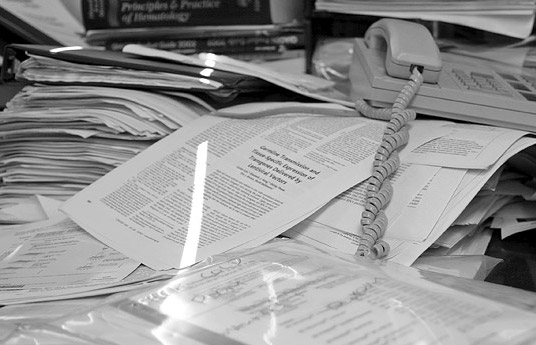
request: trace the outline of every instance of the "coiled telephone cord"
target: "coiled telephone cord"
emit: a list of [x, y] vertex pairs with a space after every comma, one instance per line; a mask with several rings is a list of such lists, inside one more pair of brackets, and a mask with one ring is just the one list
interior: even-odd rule
[[388, 178], [396, 172], [400, 164], [400, 160], [397, 149], [408, 142], [409, 134], [406, 124], [417, 117], [415, 111], [407, 108], [423, 81], [423, 77], [418, 68], [413, 68], [411, 77], [399, 94], [391, 108], [374, 108], [370, 106], [363, 100], [358, 100], [355, 104], [356, 110], [366, 117], [388, 121], [383, 137], [374, 157], [373, 172], [367, 181], [365, 207], [361, 217], [362, 236], [355, 255], [371, 257], [373, 259], [380, 259], [387, 256], [390, 249], [388, 243], [382, 239], [388, 224], [385, 208], [392, 198], [393, 188]]

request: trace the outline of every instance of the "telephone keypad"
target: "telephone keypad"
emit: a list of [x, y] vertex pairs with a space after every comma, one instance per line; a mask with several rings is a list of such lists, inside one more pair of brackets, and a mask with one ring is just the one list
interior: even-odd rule
[[512, 93], [505, 87], [502, 81], [497, 79], [494, 75], [477, 72], [467, 72], [461, 69], [452, 69], [452, 73], [455, 78], [462, 84], [465, 89], [473, 91], [495, 94], [499, 94], [503, 96], [513, 97]]
[[499, 77], [489, 74], [472, 71], [468, 72], [462, 69], [452, 68], [451, 73], [464, 89], [483, 93], [496, 94], [508, 97], [514, 97], [514, 94], [503, 85], [506, 83], [516, 90], [518, 94], [525, 98], [527, 101], [536, 102], [536, 77], [534, 77], [523, 75], [516, 75], [508, 73], [500, 73]]

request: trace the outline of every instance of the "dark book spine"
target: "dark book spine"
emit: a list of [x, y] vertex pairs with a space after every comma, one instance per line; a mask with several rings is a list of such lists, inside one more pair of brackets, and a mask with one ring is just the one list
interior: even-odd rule
[[282, 51], [274, 52], [237, 52], [235, 53], [231, 52], [224, 54], [235, 59], [247, 61], [266, 61], [288, 59], [299, 58], [303, 58], [305, 55], [305, 51], [302, 49], [291, 49]]
[[86, 30], [122, 28], [160, 27], [167, 26], [222, 25], [254, 25], [273, 24], [270, 7], [271, 0], [255, 0], [251, 1], [239, 0], [82, 0], [82, 14], [83, 24]]
[[304, 47], [304, 33], [292, 33], [269, 36], [247, 36], [225, 37], [210, 37], [190, 38], [168, 39], [140, 39], [126, 40], [116, 39], [108, 40], [105, 44], [105, 48], [109, 50], [120, 51], [126, 44], [138, 44], [157, 49], [177, 52], [184, 54], [189, 54], [201, 52], [209, 52], [222, 54], [232, 52], [256, 52], [269, 51], [274, 52], [289, 49], [296, 49]]

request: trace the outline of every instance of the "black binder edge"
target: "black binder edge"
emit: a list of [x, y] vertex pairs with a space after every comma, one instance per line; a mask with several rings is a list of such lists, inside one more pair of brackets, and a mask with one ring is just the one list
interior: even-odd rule
[[[164, 72], [189, 76], [202, 77], [201, 73], [205, 68], [197, 66], [175, 63], [163, 60], [146, 58], [127, 53], [80, 47], [76, 49], [61, 49], [66, 47], [58, 46], [25, 44], [9, 44], [4, 49], [4, 61], [1, 72], [1, 79], [3, 83], [16, 81], [16, 71], [19, 63], [33, 55], [48, 57], [78, 64], [114, 66], [120, 68]], [[212, 93], [219, 98], [231, 97], [236, 94], [257, 92], [278, 89], [278, 87], [260, 78], [224, 71], [214, 70], [209, 78], [224, 85], [221, 89], [213, 91], [204, 89], [191, 89], [194, 91]], [[122, 85], [107, 84], [107, 86], [116, 86], [144, 89], [152, 88], [140, 84], [132, 85], [120, 84]], [[97, 85], [104, 86], [104, 84], [76, 83], [68, 83], [82, 85]], [[160, 88], [164, 90], [178, 90], [181, 88]], [[66, 83], [54, 83], [58, 85]]]
[[44, 33], [37, 28], [19, 18], [8, 11], [1, 7], [0, 8], [0, 26], [2, 26], [6, 29], [22, 39], [30, 43], [37, 44], [45, 44], [56, 45], [60, 44], [59, 42]]

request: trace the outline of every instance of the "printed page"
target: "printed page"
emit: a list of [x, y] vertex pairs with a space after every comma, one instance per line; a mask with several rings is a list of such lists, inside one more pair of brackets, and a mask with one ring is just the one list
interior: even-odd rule
[[459, 186], [466, 173], [466, 169], [459, 169], [441, 168], [427, 183], [417, 194], [413, 194], [412, 200], [403, 207], [399, 217], [393, 219], [386, 234], [386, 238], [399, 239], [420, 242], [425, 241]]
[[[451, 226], [464, 211], [481, 188], [502, 165], [511, 156], [535, 143], [533, 138], [523, 137], [511, 146], [503, 156], [499, 155], [499, 159], [491, 168], [483, 170], [441, 168], [438, 173], [433, 176], [420, 191], [413, 189], [411, 200], [394, 198], [394, 203], [388, 205], [386, 211], [389, 216], [389, 224], [384, 238], [389, 244], [391, 248], [388, 260], [409, 266]], [[351, 199], [338, 196], [328, 203], [326, 207], [309, 217], [307, 222], [302, 222], [294, 227], [286, 234], [292, 238], [302, 240], [321, 248], [331, 248], [344, 252], [354, 252], [359, 242], [359, 221], [364, 199], [362, 194], [354, 199], [361, 201], [352, 206]], [[394, 181], [394, 194], [396, 194], [398, 180]], [[407, 200], [406, 204], [399, 204], [396, 200]], [[349, 190], [359, 190], [360, 185]], [[355, 214], [351, 214], [352, 208], [357, 210]], [[413, 173], [415, 177], [420, 175]]]
[[[401, 160], [412, 164], [402, 165], [399, 172], [391, 177], [394, 191], [393, 198], [386, 208], [389, 224], [384, 238], [420, 242], [425, 241], [465, 176], [468, 169], [485, 169], [494, 164], [511, 145], [526, 133], [520, 131], [501, 128], [468, 124], [450, 124], [443, 127], [452, 130], [449, 134], [430, 141], [415, 149], [404, 148], [401, 153]], [[333, 228], [360, 235], [360, 215], [364, 208], [365, 198], [365, 182], [346, 191], [332, 200], [324, 207], [314, 214], [309, 219]]]
[[[57, 209], [63, 202], [37, 195], [36, 200], [50, 220], [28, 224], [5, 227], [0, 233], [0, 257], [5, 257], [0, 265], [0, 305], [11, 305], [56, 300], [61, 300], [114, 293], [126, 291], [172, 276], [176, 271], [155, 271], [140, 265], [94, 239]], [[1, 281], [9, 278], [8, 283]], [[13, 287], [12, 280], [18, 285]], [[78, 265], [78, 269], [73, 269]]]
[[53, 219], [45, 221], [8, 227], [0, 232], [0, 255], [3, 259], [0, 263], [0, 285], [7, 290], [25, 290], [37, 287], [41, 288], [91, 282], [111, 281], [116, 282], [122, 280], [139, 266], [139, 262], [128, 258], [94, 239], [69, 219]]
[[348, 254], [355, 254], [360, 241], [360, 236], [355, 233], [347, 232], [310, 219], [308, 218], [283, 233], [284, 236], [306, 243], [314, 247], [331, 252], [335, 251]]
[[5, 289], [0, 292], [0, 304], [5, 305], [16, 305], [39, 302], [64, 300], [68, 299], [107, 295], [122, 292], [143, 288], [162, 280], [170, 278], [177, 272], [173, 270], [169, 271], [155, 271], [145, 266], [141, 265], [136, 268], [133, 272], [121, 280], [117, 280], [112, 277], [104, 279], [82, 282], [77, 282], [72, 284], [62, 285], [32, 286], [27, 286], [23, 289]]
[[394, 262], [409, 266], [446, 231], [450, 225], [454, 222], [467, 206], [486, 182], [509, 158], [526, 148], [536, 144], [536, 139], [529, 137], [521, 138], [509, 148], [491, 168], [484, 170], [469, 170], [466, 174], [436, 223], [430, 232], [429, 236], [423, 242], [408, 241], [390, 240], [392, 260]]
[[[194, 181], [198, 148], [207, 142], [206, 163], [206, 178], [204, 182], [202, 203], [200, 232], [192, 238], [198, 241], [197, 259], [225, 251], [260, 238], [264, 241], [280, 234], [340, 193], [367, 178], [371, 174], [373, 156], [380, 141], [385, 123], [360, 117], [335, 117], [285, 114], [287, 115], [244, 120], [207, 116], [193, 122], [160, 141], [67, 201], [63, 210], [87, 231], [108, 245], [154, 269], [179, 268], [189, 229], [195, 229], [191, 215], [195, 188]], [[416, 120], [408, 148], [414, 148], [445, 133], [440, 124], [435, 127], [432, 123], [421, 126]]]
[[528, 132], [505, 128], [490, 126], [458, 123], [448, 126], [452, 131], [446, 136], [431, 141], [405, 154], [404, 159], [405, 162], [463, 169], [486, 169], [493, 165], [506, 150], [516, 141], [521, 137], [528, 134]]
[[[390, 179], [393, 186], [393, 195], [385, 210], [388, 221], [388, 228], [386, 231], [386, 236], [398, 236], [412, 238], [413, 236], [408, 232], [406, 235], [405, 227], [401, 229], [400, 225], [407, 216], [406, 208], [418, 208], [418, 204], [420, 199], [419, 194], [429, 183], [431, 179], [440, 172], [441, 168], [433, 166], [429, 166], [414, 164], [402, 164], [399, 169]], [[309, 220], [323, 224], [329, 227], [344, 231], [352, 234], [361, 235], [361, 229], [360, 222], [366, 199], [366, 181], [358, 185], [347, 190], [333, 199], [321, 209], [308, 217]], [[453, 192], [457, 186], [456, 184], [450, 188], [451, 184], [444, 186], [442, 192], [449, 188]], [[440, 207], [439, 203], [436, 205], [432, 204], [430, 208], [435, 210], [435, 207]], [[409, 217], [412, 221], [415, 219], [410, 216]], [[394, 227], [395, 223], [400, 223]], [[440, 196], [444, 195], [439, 193]]]

